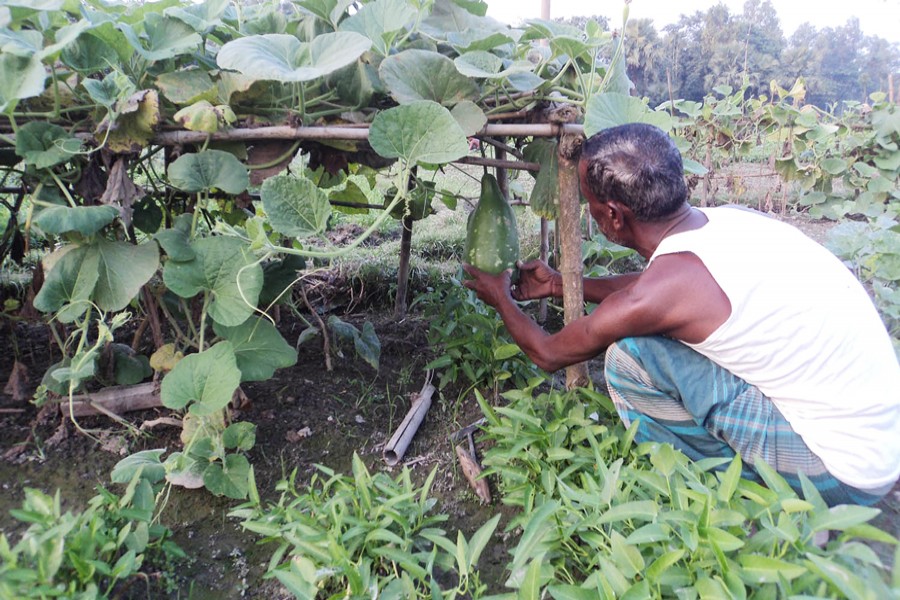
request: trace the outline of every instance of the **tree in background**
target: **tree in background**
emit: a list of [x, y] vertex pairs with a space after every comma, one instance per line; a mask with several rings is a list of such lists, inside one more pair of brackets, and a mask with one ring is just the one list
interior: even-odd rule
[[663, 47], [663, 41], [653, 24], [652, 19], [642, 18], [629, 20], [626, 27], [624, 50], [628, 75], [637, 90], [644, 90], [644, 95], [654, 99], [665, 97], [667, 93], [664, 71], [660, 69], [660, 63], [664, 60]]
[[[653, 106], [669, 100], [667, 76], [671, 79], [672, 97], [700, 101], [717, 85], [729, 85], [736, 89], [746, 85], [748, 95], [766, 94], [772, 80], [789, 89], [800, 76], [805, 79], [808, 92], [806, 101], [824, 108], [838, 106], [842, 100], [865, 102], [873, 91], [887, 92], [890, 73], [900, 74], [900, 45], [876, 36], [863, 36], [857, 18], [850, 18], [844, 26], [819, 30], [808, 23], [802, 25], [786, 40], [771, 0], [747, 0], [740, 15], [732, 15], [723, 3], [682, 17], [658, 32], [650, 19], [635, 19], [626, 26], [626, 57], [629, 76], [635, 85], [634, 94], [649, 98]], [[895, 85], [900, 84], [900, 77], [895, 77]]]

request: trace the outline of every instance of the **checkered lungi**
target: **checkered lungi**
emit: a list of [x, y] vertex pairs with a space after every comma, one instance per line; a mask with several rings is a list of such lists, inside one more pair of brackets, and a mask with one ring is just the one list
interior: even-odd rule
[[834, 478], [774, 405], [761, 391], [682, 343], [660, 336], [626, 338], [609, 347], [606, 354], [606, 376], [614, 404], [625, 426], [640, 418], [636, 440], [668, 442], [694, 460], [712, 457], [732, 458], [739, 452], [744, 464], [744, 477], [760, 480], [752, 466], [762, 460], [775, 469], [802, 497], [798, 473], [804, 473], [818, 489], [826, 503], [872, 505], [889, 491], [891, 486], [873, 493], [854, 488]]

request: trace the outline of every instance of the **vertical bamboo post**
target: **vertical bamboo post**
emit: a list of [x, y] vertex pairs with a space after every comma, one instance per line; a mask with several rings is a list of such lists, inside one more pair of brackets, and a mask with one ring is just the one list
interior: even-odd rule
[[411, 247], [412, 230], [414, 221], [411, 216], [405, 216], [402, 220], [402, 232], [399, 264], [398, 269], [398, 285], [395, 300], [395, 308], [394, 315], [396, 320], [402, 320], [406, 315], [408, 306], [407, 301], [407, 296]]
[[[549, 257], [549, 221], [545, 218], [541, 216], [540, 223], [540, 259], [547, 264]], [[544, 298], [540, 300], [539, 307], [538, 321], [542, 324], [546, 322], [548, 314], [548, 299]]]
[[[501, 193], [504, 198], [508, 203], [511, 200], [509, 192], [509, 186], [508, 169], [501, 167], [496, 167], [496, 176]], [[507, 155], [505, 149], [498, 147], [494, 147], [495, 158], [499, 160], [505, 160]], [[505, 143], [505, 138], [501, 137], [497, 140]]]
[[[583, 272], [580, 195], [577, 167], [577, 162], [583, 140], [582, 136], [564, 135], [559, 139], [558, 154], [559, 217], [557, 221], [561, 252], [560, 267], [563, 283], [564, 321], [567, 325], [584, 315], [583, 286]], [[569, 366], [566, 371], [566, 389], [588, 386], [590, 379], [587, 362]]]

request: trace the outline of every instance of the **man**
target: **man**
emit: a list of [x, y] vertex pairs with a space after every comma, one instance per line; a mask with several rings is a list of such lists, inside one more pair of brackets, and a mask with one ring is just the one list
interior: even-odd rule
[[813, 482], [829, 505], [845, 503], [873, 504], [889, 491], [900, 475], [900, 369], [890, 339], [867, 293], [846, 267], [829, 252], [791, 226], [739, 207], [700, 209], [689, 206], [680, 155], [666, 134], [650, 125], [632, 124], [604, 130], [586, 141], [578, 167], [582, 192], [600, 229], [609, 240], [636, 250], [649, 261], [644, 272], [584, 281], [585, 300], [600, 304], [593, 312], [549, 335], [520, 310], [515, 301], [562, 295], [561, 275], [537, 260], [520, 265], [519, 281], [511, 288], [509, 271], [493, 276], [464, 265], [472, 279], [464, 283], [498, 311], [516, 342], [539, 367], [551, 371], [591, 358], [606, 350], [606, 376], [616, 408], [626, 425], [639, 418], [638, 439], [669, 442], [692, 458], [741, 456], [747, 468], [765, 460], [799, 492], [801, 472]]

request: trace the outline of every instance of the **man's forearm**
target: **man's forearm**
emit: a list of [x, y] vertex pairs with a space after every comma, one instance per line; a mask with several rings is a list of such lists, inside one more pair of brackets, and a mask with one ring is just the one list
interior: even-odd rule
[[[585, 301], [595, 303], [599, 303], [608, 296], [613, 293], [629, 286], [635, 281], [640, 274], [638, 273], [630, 273], [626, 274], [595, 278], [584, 278], [583, 292]], [[560, 287], [560, 296], [562, 291]]]

